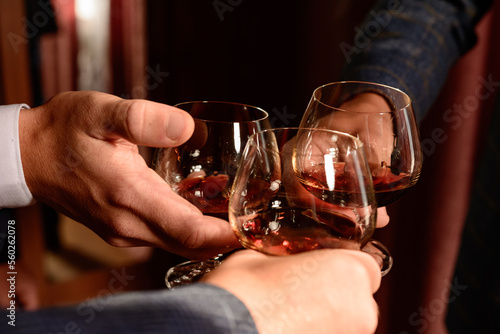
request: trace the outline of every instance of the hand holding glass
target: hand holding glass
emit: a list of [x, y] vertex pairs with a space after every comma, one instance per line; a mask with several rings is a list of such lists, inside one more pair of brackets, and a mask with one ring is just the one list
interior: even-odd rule
[[377, 208], [371, 175], [361, 141], [351, 135], [331, 130], [296, 128], [266, 130], [252, 135], [249, 139], [232, 188], [229, 206], [229, 219], [233, 229], [244, 246], [270, 255], [287, 255], [322, 248], [342, 248], [363, 250], [372, 254], [378, 260], [383, 274], [387, 273], [392, 265], [392, 259], [383, 245], [370, 239], [375, 229]]
[[[227, 102], [205, 101], [193, 101], [179, 104], [175, 107], [185, 110], [193, 116], [195, 123], [195, 129], [191, 138], [184, 144], [179, 147], [158, 149], [155, 155], [154, 165], [156, 171], [171, 187], [178, 194], [193, 204], [205, 214], [228, 220], [228, 205], [230, 189], [248, 137], [255, 132], [269, 128], [268, 115], [264, 110], [249, 105]], [[191, 282], [218, 265], [219, 257], [205, 261], [189, 261], [171, 268], [166, 274], [166, 283], [168, 287]]]
[[421, 172], [423, 157], [420, 145], [419, 135], [411, 100], [408, 95], [401, 91], [392, 87], [374, 83], [362, 82], [337, 82], [318, 87], [314, 92], [301, 122], [301, 127], [325, 128], [345, 132], [359, 138], [363, 142], [371, 171], [378, 205], [382, 207], [392, 203], [404, 195], [417, 181]]

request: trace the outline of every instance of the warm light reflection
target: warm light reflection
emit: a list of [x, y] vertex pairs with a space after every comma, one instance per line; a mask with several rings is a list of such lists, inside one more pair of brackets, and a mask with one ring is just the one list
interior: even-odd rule
[[325, 162], [324, 166], [326, 177], [326, 182], [330, 191], [333, 191], [335, 188], [335, 168], [333, 159], [331, 154], [327, 154], [325, 155], [324, 156], [324, 162]]
[[240, 127], [239, 123], [235, 123], [234, 126], [234, 136], [235, 152], [237, 152], [239, 153], [241, 149], [241, 145], [240, 136], [241, 138], [240, 131]]
[[75, 12], [77, 18], [81, 20], [92, 20], [96, 17], [98, 5], [98, 0], [76, 0], [75, 5]]
[[77, 35], [78, 47], [77, 66], [78, 64], [78, 75], [77, 90], [91, 90], [105, 92], [110, 91], [110, 57], [109, 53], [110, 43], [110, 0], [75, 0], [76, 31]]

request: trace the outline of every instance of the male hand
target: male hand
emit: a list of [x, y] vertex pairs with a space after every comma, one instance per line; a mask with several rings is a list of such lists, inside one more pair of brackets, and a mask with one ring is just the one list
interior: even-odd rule
[[359, 251], [336, 249], [325, 249], [286, 256], [268, 256], [254, 251], [246, 250], [237, 252], [224, 261], [222, 265], [201, 280], [222, 287], [235, 295], [246, 305], [255, 320], [259, 333], [313, 333], [317, 334], [328, 333], [374, 333], [378, 322], [378, 307], [372, 295], [378, 290], [381, 279], [380, 269], [371, 256]]
[[394, 146], [394, 141], [395, 131], [390, 107], [386, 100], [382, 96], [375, 93], [361, 93], [341, 104], [338, 111], [332, 113], [324, 116], [316, 120], [312, 119], [303, 119], [301, 126], [309, 126], [330, 129], [347, 133], [359, 138], [364, 143], [366, 156], [370, 165], [380, 168], [383, 161], [386, 165], [391, 165], [391, 156]]
[[173, 192], [167, 184], [148, 166], [138, 151], [137, 145], [156, 147], [166, 147], [177, 146], [185, 142], [192, 134], [194, 127], [193, 119], [186, 112], [170, 106], [143, 100], [126, 100], [107, 94], [95, 92], [67, 92], [55, 96], [44, 105], [20, 112], [20, 143], [22, 163], [27, 184], [34, 197], [90, 228], [110, 244], [116, 246], [156, 246], [185, 257], [196, 258], [206, 258], [239, 245], [229, 225], [226, 221], [204, 215], [194, 206]]

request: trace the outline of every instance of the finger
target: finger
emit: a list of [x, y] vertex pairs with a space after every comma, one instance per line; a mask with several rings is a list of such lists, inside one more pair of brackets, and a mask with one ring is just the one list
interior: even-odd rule
[[253, 250], [245, 250], [239, 251], [229, 257], [225, 261], [228, 267], [230, 264], [233, 268], [241, 265], [248, 267], [250, 263], [260, 263], [261, 260], [271, 260], [276, 261], [274, 266], [291, 264], [306, 263], [309, 265], [313, 262], [316, 263], [321, 263], [320, 268], [332, 268], [336, 267], [333, 263], [337, 261], [344, 261], [342, 266], [346, 268], [352, 268], [359, 271], [360, 277], [369, 278], [371, 292], [374, 293], [379, 289], [381, 282], [381, 274], [379, 266], [372, 256], [363, 252], [355, 250], [339, 249], [322, 249], [312, 251], [304, 252], [284, 257], [277, 257], [269, 256]]
[[236, 252], [228, 257], [225, 261], [231, 261], [230, 263], [238, 264], [240, 263], [244, 263], [247, 261], [255, 261], [262, 260], [268, 258], [269, 258], [269, 256], [263, 253], [254, 250], [248, 249], [244, 249]]
[[[228, 222], [224, 220], [202, 214], [200, 210], [170, 189], [166, 183], [154, 173], [154, 175], [148, 175], [153, 178], [148, 183], [148, 190], [144, 192], [145, 187], [140, 187], [134, 200], [134, 206], [138, 205], [143, 212], [149, 212], [155, 216], [143, 217], [144, 220], [155, 222], [152, 226], [152, 235], [157, 239], [155, 243], [163, 245], [161, 246], [182, 256], [189, 253], [190, 257], [202, 256], [206, 258], [206, 253], [211, 252], [214, 256], [218, 252], [223, 252], [240, 246], [238, 241]], [[178, 254], [181, 250], [185, 254]]]
[[104, 131], [108, 132], [107, 136], [112, 138], [116, 135], [138, 145], [157, 147], [170, 147], [180, 145], [189, 139], [194, 130], [194, 122], [191, 116], [187, 112], [171, 106], [144, 100], [125, 100], [119, 99], [112, 102], [110, 121], [104, 124]]
[[354, 263], [353, 259], [362, 265], [360, 267], [366, 270], [366, 274], [371, 282], [371, 290], [373, 294], [379, 289], [381, 282], [381, 274], [380, 267], [375, 259], [370, 255], [366, 253], [361, 251], [341, 249], [336, 249], [337, 254], [344, 254], [350, 257], [350, 261]]
[[205, 254], [210, 251], [214, 255], [227, 252], [233, 249], [242, 247], [232, 229], [227, 221], [217, 218], [205, 215], [199, 215], [190, 220], [186, 220], [183, 226], [179, 225], [179, 229], [184, 232], [181, 236], [181, 240], [183, 240], [183, 244], [192, 250], [193, 255], [197, 258], [200, 256], [206, 258]]
[[388, 215], [386, 207], [379, 207], [377, 211], [377, 220], [376, 224], [377, 228], [381, 228], [386, 226], [389, 222], [390, 220], [390, 216]]

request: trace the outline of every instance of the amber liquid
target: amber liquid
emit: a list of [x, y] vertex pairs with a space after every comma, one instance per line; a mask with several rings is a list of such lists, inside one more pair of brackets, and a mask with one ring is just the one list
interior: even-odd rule
[[[311, 194], [324, 201], [334, 204], [340, 204], [349, 202], [352, 196], [356, 196], [361, 190], [359, 187], [354, 185], [352, 179], [347, 176], [341, 169], [336, 166], [335, 171], [335, 185], [333, 190], [329, 190], [329, 188], [324, 170], [320, 169], [316, 171], [309, 171], [301, 173], [299, 179], [302, 184]], [[372, 170], [372, 177], [377, 205], [381, 207], [392, 203], [403, 196], [416, 183], [417, 178], [412, 179], [408, 173], [393, 174], [389, 166]]]
[[340, 248], [359, 249], [362, 235], [362, 229], [360, 224], [355, 222], [348, 217], [337, 213], [323, 211], [315, 212], [308, 208], [284, 207], [272, 207], [260, 212], [252, 218], [238, 217], [233, 218], [232, 223], [243, 244], [247, 247], [253, 248], [265, 253], [275, 255], [288, 255], [316, 249], [329, 248]]
[[412, 186], [416, 184], [417, 179], [416, 178], [412, 180], [409, 174], [402, 173], [398, 175], [390, 173], [390, 168], [380, 168], [385, 169], [383, 175], [372, 175], [372, 176], [377, 204], [380, 208], [381, 207], [388, 205], [394, 202], [400, 198], [410, 190]]
[[219, 217], [227, 220], [229, 189], [229, 176], [224, 174], [214, 174], [206, 177], [199, 177], [187, 178], [176, 184], [172, 187], [175, 192], [193, 204], [204, 213]]

